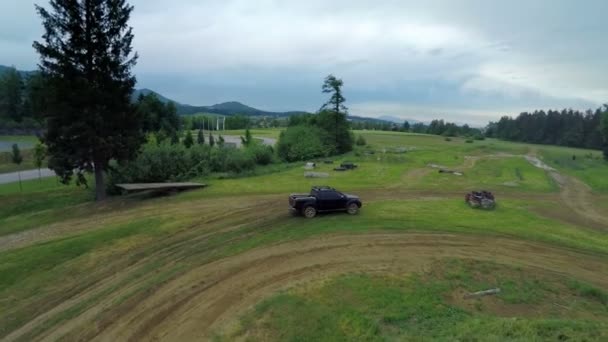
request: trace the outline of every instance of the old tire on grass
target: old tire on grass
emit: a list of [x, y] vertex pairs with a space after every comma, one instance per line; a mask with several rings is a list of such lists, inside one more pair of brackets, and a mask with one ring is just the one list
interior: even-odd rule
[[305, 218], [313, 218], [317, 215], [317, 211], [315, 207], [311, 206], [307, 206], [303, 209], [302, 213]]
[[356, 215], [357, 214], [359, 210], [359, 206], [355, 203], [352, 203], [347, 206], [347, 210], [348, 214], [352, 215]]

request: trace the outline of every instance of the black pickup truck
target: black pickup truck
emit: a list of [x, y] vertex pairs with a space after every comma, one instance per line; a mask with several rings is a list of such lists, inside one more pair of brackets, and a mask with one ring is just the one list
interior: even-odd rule
[[324, 187], [312, 187], [310, 194], [291, 194], [289, 197], [289, 204], [291, 213], [300, 214], [307, 218], [312, 218], [316, 216], [318, 212], [345, 211], [352, 215], [357, 214], [362, 205], [358, 196], [344, 194], [331, 187], [322, 186]]

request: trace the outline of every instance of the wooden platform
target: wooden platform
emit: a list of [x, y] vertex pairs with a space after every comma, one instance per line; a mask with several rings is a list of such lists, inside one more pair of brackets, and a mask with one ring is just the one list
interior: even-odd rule
[[206, 184], [198, 183], [184, 182], [186, 183], [143, 183], [121, 184], [116, 184], [116, 186], [126, 192], [151, 191], [179, 191], [186, 190], [203, 188], [207, 186]]

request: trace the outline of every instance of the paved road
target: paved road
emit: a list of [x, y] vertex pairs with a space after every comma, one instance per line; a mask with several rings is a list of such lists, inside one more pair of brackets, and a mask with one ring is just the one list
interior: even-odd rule
[[[11, 173], [6, 173], [0, 174], [0, 184], [5, 184], [19, 181], [19, 172], [13, 172]], [[27, 180], [38, 179], [39, 175], [37, 168], [36, 170], [21, 171], [20, 174], [22, 180]], [[56, 175], [53, 171], [49, 169], [41, 169], [41, 177], [50, 177]]]
[[[223, 136], [226, 143], [233, 143], [237, 145], [237, 147], [241, 147], [242, 142], [240, 136]], [[262, 143], [266, 145], [273, 146], [276, 144], [277, 140], [273, 138], [269, 138], [255, 137], [254, 135], [254, 139], [262, 140]], [[218, 136], [214, 134], [214, 137], [217, 141]]]

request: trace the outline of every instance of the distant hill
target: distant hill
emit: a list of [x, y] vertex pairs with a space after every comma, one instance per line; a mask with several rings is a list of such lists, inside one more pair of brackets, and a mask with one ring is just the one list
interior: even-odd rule
[[[38, 71], [27, 71], [17, 70], [21, 75], [22, 77], [26, 77], [36, 73]], [[13, 68], [9, 66], [0, 65], [0, 76], [9, 71], [9, 70]]]
[[[260, 110], [246, 105], [239, 102], [233, 101], [216, 104], [209, 106], [196, 106], [187, 104], [183, 104], [168, 98], [159, 93], [147, 88], [143, 88], [134, 90], [131, 100], [135, 102], [140, 95], [144, 95], [155, 94], [162, 103], [174, 102], [176, 106], [179, 115], [191, 115], [199, 113], [208, 113], [229, 116], [234, 115], [257, 116], [284, 117], [288, 117], [294, 115], [307, 113], [304, 111], [298, 111], [276, 112]], [[400, 121], [387, 120], [380, 118], [370, 118], [355, 116], [349, 116], [349, 119], [355, 121], [393, 122], [402, 123], [403, 120], [392, 118]], [[9, 70], [11, 67], [0, 65], [0, 75]], [[37, 71], [18, 71], [23, 75], [29, 75]], [[416, 121], [410, 120], [411, 123]]]
[[191, 115], [204, 112], [205, 113], [209, 113], [229, 116], [232, 115], [261, 116], [286, 117], [296, 114], [305, 113], [302, 111], [278, 112], [265, 111], [257, 109], [235, 101], [226, 102], [209, 106], [196, 106], [180, 103], [170, 99], [150, 89], [136, 89], [133, 94], [132, 97], [134, 101], [141, 95], [155, 94], [162, 102], [166, 103], [170, 101], [175, 102], [177, 109], [179, 115]]
[[385, 115], [378, 117], [379, 120], [391, 122], [399, 124], [403, 124], [406, 121], [411, 124], [421, 123], [420, 122], [420, 121], [412, 119], [406, 118], [405, 119], [393, 116]]
[[[139, 98], [140, 95], [148, 96], [146, 95], [152, 94], [156, 95], [159, 100], [164, 103], [167, 103], [173, 100], [171, 100], [165, 97], [158, 93], [146, 88], [142, 89], [137, 89], [133, 92], [132, 96], [132, 100], [135, 101]], [[180, 104], [175, 101], [172, 101], [177, 105]]]

